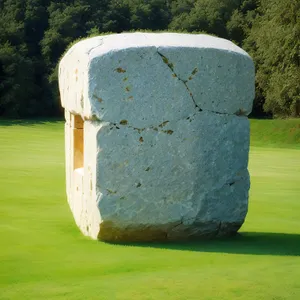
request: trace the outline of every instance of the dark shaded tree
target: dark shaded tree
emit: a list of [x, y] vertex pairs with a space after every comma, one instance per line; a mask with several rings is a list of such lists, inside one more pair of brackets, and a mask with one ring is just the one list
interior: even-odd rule
[[263, 108], [267, 112], [269, 112], [276, 116], [300, 116], [300, 13], [300, 2], [297, 0], [291, 0], [287, 2], [283, 2], [279, 0], [261, 0], [257, 15], [253, 23], [253, 27], [245, 40], [244, 45], [253, 57], [256, 64], [257, 71], [256, 76], [257, 92], [264, 100]]
[[199, 0], [195, 1], [185, 0], [181, 1], [177, 0], [172, 4], [172, 12], [174, 13], [172, 21], [170, 24], [170, 29], [193, 31], [202, 31], [219, 36], [224, 38], [228, 37], [226, 26], [226, 24], [229, 20], [234, 10], [238, 8], [240, 4], [240, 0]]

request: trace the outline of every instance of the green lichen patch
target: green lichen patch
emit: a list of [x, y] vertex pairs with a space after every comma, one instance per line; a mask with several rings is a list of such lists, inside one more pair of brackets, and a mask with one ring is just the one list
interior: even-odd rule
[[168, 66], [173, 72], [174, 68], [174, 64], [170, 62], [169, 61], [164, 55], [160, 54], [160, 56], [161, 56], [164, 63], [168, 65]]
[[126, 70], [120, 67], [119, 67], [115, 69], [116, 72], [121, 73], [125, 73], [126, 71]]
[[198, 72], [198, 68], [196, 68], [192, 71], [192, 75], [194, 75]]
[[165, 121], [158, 126], [161, 128], [162, 128], [168, 124], [169, 122], [170, 121]]
[[118, 191], [109, 190], [111, 189], [106, 189], [107, 193], [110, 194], [116, 194], [117, 192]]
[[168, 59], [164, 56], [162, 56], [162, 59], [165, 64], [168, 64], [169, 63]]
[[145, 128], [132, 128], [137, 131], [138, 131], [139, 134], [145, 130]]
[[189, 76], [188, 80], [192, 80], [194, 75], [196, 75], [198, 71], [198, 68], [195, 68], [192, 72], [190, 78]]
[[174, 131], [172, 130], [163, 130], [162, 132], [166, 133], [170, 135], [172, 135]]
[[128, 123], [128, 121], [126, 120], [121, 120], [120, 123], [122, 125], [127, 125]]
[[173, 71], [174, 67], [173, 63], [169, 63], [168, 65], [170, 69], [171, 68]]
[[93, 96], [98, 102], [102, 103], [103, 101], [103, 99], [102, 98], [97, 96], [98, 95], [93, 94]]

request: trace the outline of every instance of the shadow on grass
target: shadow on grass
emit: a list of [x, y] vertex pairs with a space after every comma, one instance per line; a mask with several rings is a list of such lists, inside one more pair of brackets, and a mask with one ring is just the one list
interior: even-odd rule
[[145, 247], [165, 249], [188, 251], [205, 252], [230, 253], [235, 254], [267, 255], [290, 256], [300, 256], [300, 234], [269, 233], [259, 232], [242, 232], [233, 237], [225, 239], [212, 240], [192, 242], [186, 242], [178, 243], [180, 242], [158, 243], [130, 243], [130, 246]]
[[40, 125], [53, 124], [60, 123], [64, 120], [63, 119], [55, 118], [57, 119], [51, 118], [47, 119], [43, 118], [45, 119], [16, 119], [18, 120], [10, 119], [0, 119], [0, 127], [15, 126], [31, 126]]

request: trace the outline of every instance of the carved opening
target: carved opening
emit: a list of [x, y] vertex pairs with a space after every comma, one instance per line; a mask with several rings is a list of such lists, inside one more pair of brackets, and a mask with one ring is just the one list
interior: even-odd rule
[[83, 172], [84, 162], [84, 122], [80, 115], [74, 115], [73, 118], [73, 138], [74, 144], [73, 142], [74, 160], [73, 162], [74, 170], [81, 172], [79, 173]]

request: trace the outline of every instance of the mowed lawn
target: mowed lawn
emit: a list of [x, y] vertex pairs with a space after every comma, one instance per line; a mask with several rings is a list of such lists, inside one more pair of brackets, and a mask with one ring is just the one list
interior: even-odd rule
[[20, 122], [0, 121], [0, 299], [44, 299], [109, 299], [173, 299], [199, 300], [204, 299], [261, 299], [265, 300], [300, 299], [300, 120], [251, 120], [252, 133], [250, 158], [251, 186], [249, 213], [238, 237], [234, 239], [183, 244], [113, 245], [90, 240], [82, 236], [74, 223], [66, 201], [64, 182], [64, 137], [63, 122], [50, 122], [32, 121]]

